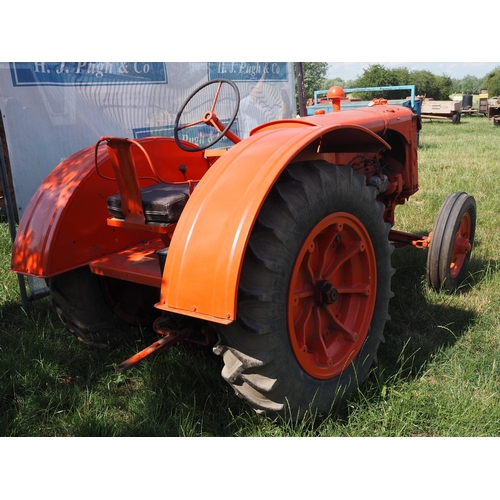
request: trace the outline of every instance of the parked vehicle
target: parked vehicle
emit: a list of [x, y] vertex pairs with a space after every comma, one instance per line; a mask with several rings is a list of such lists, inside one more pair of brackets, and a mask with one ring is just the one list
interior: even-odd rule
[[[175, 119], [174, 138], [152, 137], [141, 139], [102, 137], [95, 146], [79, 151], [59, 164], [38, 189], [21, 220], [13, 250], [12, 271], [47, 279], [55, 309], [68, 330], [84, 342], [98, 347], [119, 344], [128, 338], [133, 325], [151, 326], [160, 339], [116, 368], [126, 371], [142, 359], [184, 339], [211, 345], [224, 362], [222, 377], [259, 413], [299, 416], [306, 411], [325, 411], [358, 388], [375, 360], [389, 314], [392, 274], [391, 255], [395, 246], [410, 245], [428, 250], [427, 276], [430, 287], [454, 291], [464, 278], [474, 239], [476, 208], [474, 198], [461, 191], [446, 198], [431, 233], [423, 236], [393, 230], [396, 208], [418, 191], [418, 117], [409, 107], [389, 105], [382, 99], [368, 107], [266, 123], [253, 129], [249, 137], [241, 140], [230, 130], [240, 106], [238, 89], [231, 81], [219, 79], [207, 82], [188, 98]], [[211, 107], [195, 120], [185, 117], [201, 91], [214, 93]], [[215, 135], [202, 134], [207, 143], [182, 140], [182, 134], [201, 125], [213, 127]], [[217, 116], [218, 99], [232, 91], [233, 113], [224, 121]], [[225, 136], [235, 145], [225, 150], [211, 149]]]

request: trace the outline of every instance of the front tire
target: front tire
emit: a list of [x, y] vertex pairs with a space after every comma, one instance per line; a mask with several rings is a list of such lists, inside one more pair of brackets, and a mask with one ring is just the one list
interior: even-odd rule
[[428, 285], [436, 290], [444, 289], [449, 292], [455, 291], [465, 278], [474, 240], [476, 221], [476, 204], [473, 197], [463, 192], [458, 192], [449, 195], [443, 203], [440, 209], [434, 225], [427, 260], [427, 277]]
[[366, 185], [366, 177], [347, 166], [336, 166], [323, 161], [293, 163], [282, 174], [272, 189], [262, 208], [250, 238], [242, 269], [238, 294], [237, 321], [219, 329], [219, 342], [213, 350], [224, 359], [223, 378], [259, 413], [280, 414], [294, 419], [310, 411], [328, 412], [333, 404], [355, 391], [366, 376], [375, 359], [388, 315], [392, 271], [390, 257], [393, 248], [387, 239], [390, 225], [383, 222], [384, 206], [376, 201], [376, 189]]

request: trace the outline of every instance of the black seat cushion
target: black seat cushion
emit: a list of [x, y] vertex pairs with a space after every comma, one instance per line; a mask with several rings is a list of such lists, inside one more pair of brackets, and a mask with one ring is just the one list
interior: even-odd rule
[[[146, 222], [157, 223], [172, 223], [177, 221], [189, 198], [189, 185], [177, 185], [160, 183], [141, 189], [142, 205]], [[121, 203], [121, 198], [119, 194], [108, 197], [107, 204], [108, 210], [111, 216], [121, 219], [124, 219]]]

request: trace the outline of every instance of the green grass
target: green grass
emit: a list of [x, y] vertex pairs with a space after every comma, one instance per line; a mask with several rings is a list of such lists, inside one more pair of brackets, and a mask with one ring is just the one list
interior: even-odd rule
[[357, 393], [326, 418], [307, 419], [296, 425], [257, 416], [220, 377], [221, 360], [206, 349], [181, 345], [145, 361], [136, 368], [122, 374], [113, 371], [114, 366], [148, 343], [146, 334], [132, 345], [115, 350], [96, 350], [79, 343], [62, 327], [47, 298], [34, 302], [26, 314], [21, 307], [17, 277], [9, 272], [11, 245], [6, 221], [0, 224], [0, 435], [11, 436], [498, 436], [500, 431], [500, 285], [498, 249], [500, 245], [500, 195], [498, 187], [500, 172], [500, 129], [483, 117], [466, 117], [457, 127], [449, 122], [424, 122], [419, 149], [419, 192], [396, 211], [396, 229], [424, 233], [431, 230], [441, 204], [449, 193], [464, 190], [476, 198], [478, 212], [476, 243], [464, 289], [451, 295], [427, 289], [425, 271], [427, 252], [412, 248], [397, 249], [392, 258], [397, 272], [393, 279], [394, 296], [390, 305], [391, 321], [387, 324], [384, 343], [379, 350], [379, 363]]

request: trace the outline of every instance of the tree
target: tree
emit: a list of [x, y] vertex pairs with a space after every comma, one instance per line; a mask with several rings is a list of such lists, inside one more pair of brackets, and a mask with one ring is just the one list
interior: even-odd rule
[[326, 76], [329, 66], [327, 62], [304, 62], [303, 65], [304, 79], [304, 83], [306, 98], [314, 98], [314, 91], [318, 90], [322, 90], [329, 87], [325, 87], [327, 81]]
[[428, 98], [438, 99], [439, 90], [435, 75], [429, 71], [425, 70], [420, 70], [416, 71], [413, 71], [411, 77], [411, 84], [416, 85], [416, 94], [421, 96], [425, 96]]
[[488, 95], [492, 97], [496, 97], [500, 96], [500, 66], [496, 66], [494, 70], [487, 74], [485, 78], [482, 83], [481, 88], [484, 89], [488, 89]]
[[[411, 72], [405, 67], [399, 67], [391, 70], [394, 79], [397, 83], [394, 85], [410, 85], [411, 83]], [[406, 90], [402, 91], [407, 94], [409, 92]]]
[[[401, 67], [390, 69], [378, 64], [374, 64], [367, 69], [360, 78], [355, 81], [357, 87], [407, 86], [408, 85], [415, 85], [417, 95], [424, 95], [428, 98], [433, 98], [437, 100], [448, 100], [452, 91], [453, 83], [450, 77], [446, 75], [438, 76], [426, 70], [409, 71], [407, 67]], [[401, 99], [408, 96], [408, 90], [403, 90], [399, 91], [393, 91], [390, 95], [384, 96], [394, 99]], [[365, 92], [356, 94], [356, 96], [366, 100], [372, 99], [376, 97], [380, 97], [380, 92]]]
[[328, 89], [333, 86], [338, 86], [342, 88], [348, 88], [346, 83], [343, 79], [339, 77], [336, 77], [332, 79], [326, 79], [324, 83], [325, 83], [323, 90], [324, 89]]
[[356, 79], [356, 85], [360, 87], [370, 87], [389, 86], [395, 84], [393, 75], [391, 70], [382, 65], [378, 64], [374, 64], [365, 69], [362, 76]]
[[460, 93], [469, 94], [478, 94], [481, 87], [481, 79], [475, 76], [471, 75], [467, 75], [460, 80], [459, 81], [459, 87], [456, 91]]
[[452, 93], [453, 83], [451, 77], [443, 74], [443, 75], [435, 77], [436, 81], [436, 86], [438, 90], [438, 94], [437, 99], [440, 100], [449, 100]]
[[[410, 74], [407, 68], [403, 68], [389, 69], [382, 65], [378, 64], [371, 65], [364, 71], [363, 75], [355, 80], [355, 87], [377, 87], [390, 86], [409, 85], [408, 79]], [[377, 97], [381, 97], [380, 92], [362, 92], [354, 94], [364, 100], [370, 100]], [[395, 99], [407, 97], [408, 91], [406, 90], [392, 92], [390, 98]]]

